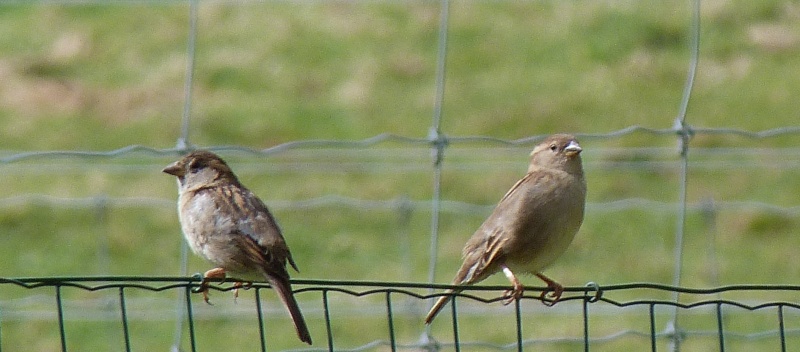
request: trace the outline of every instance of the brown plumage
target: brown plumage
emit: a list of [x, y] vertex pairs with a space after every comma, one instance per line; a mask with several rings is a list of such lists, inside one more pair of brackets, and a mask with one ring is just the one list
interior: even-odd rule
[[[553, 303], [560, 298], [563, 287], [540, 273], [566, 250], [580, 227], [583, 219], [586, 190], [580, 155], [581, 149], [574, 136], [563, 134], [557, 134], [547, 138], [535, 147], [531, 154], [530, 164], [526, 175], [513, 186], [500, 201], [492, 213], [467, 242], [463, 250], [463, 263], [453, 281], [453, 285], [470, 285], [481, 281], [502, 270], [512, 283], [513, 289], [506, 293], [509, 302], [522, 296], [524, 288], [514, 273], [527, 273], [535, 275], [547, 283], [549, 289], [541, 294], [542, 301], [550, 290]], [[425, 323], [429, 324], [452, 296], [447, 295], [439, 298], [426, 317]], [[461, 290], [448, 290], [449, 294]]]
[[[230, 168], [220, 157], [211, 152], [199, 150], [190, 153], [162, 170], [177, 177], [179, 190], [178, 210], [181, 227], [187, 242], [193, 251], [217, 267], [204, 273], [204, 278], [222, 278], [229, 272], [247, 277], [263, 277], [277, 293], [289, 312], [301, 341], [312, 344], [311, 338], [301, 312], [293, 295], [286, 266], [287, 261], [297, 271], [288, 247], [275, 220], [263, 202], [253, 193], [242, 185]], [[205, 279], [201, 286], [205, 301], [208, 302], [208, 288]]]

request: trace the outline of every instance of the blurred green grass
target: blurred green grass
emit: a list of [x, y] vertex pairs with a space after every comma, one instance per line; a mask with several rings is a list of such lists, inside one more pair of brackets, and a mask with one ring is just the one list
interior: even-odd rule
[[[353, 140], [389, 133], [410, 137], [426, 137], [432, 120], [439, 7], [438, 2], [378, 2], [201, 2], [190, 141], [200, 146], [229, 145], [264, 148], [291, 141], [314, 139]], [[450, 136], [481, 135], [511, 139], [556, 132], [603, 133], [634, 125], [669, 129], [677, 112], [688, 65], [690, 7], [683, 0], [656, 3], [571, 1], [501, 2], [454, 2], [451, 7], [442, 131]], [[5, 155], [26, 151], [71, 150], [107, 151], [133, 144], [172, 148], [180, 132], [189, 12], [186, 4], [57, 5], [51, 4], [0, 4], [0, 147]], [[181, 235], [172, 203], [176, 196], [174, 180], [159, 171], [174, 158], [134, 154], [113, 158], [36, 158], [0, 165], [0, 199], [35, 194], [67, 198], [100, 197], [96, 206], [75, 207], [45, 203], [8, 204], [0, 212], [0, 276], [177, 275]], [[223, 152], [243, 181], [273, 207], [301, 270], [294, 278], [425, 282], [428, 274], [430, 211], [423, 206], [405, 214], [395, 208], [349, 208], [337, 204], [307, 208], [277, 205], [332, 195], [371, 200], [430, 200], [433, 180], [429, 149], [389, 142], [366, 150], [307, 147], [262, 157]], [[634, 197], [668, 203], [678, 200], [678, 152], [649, 155], [648, 148], [675, 148], [675, 138], [639, 133], [620, 138], [582, 140], [592, 207], [574, 245], [547, 273], [567, 285], [640, 281], [671, 283], [676, 208], [648, 207], [606, 212], [602, 204]], [[700, 63], [687, 121], [697, 127], [728, 127], [754, 131], [797, 125], [796, 91], [800, 91], [800, 6], [784, 1], [703, 2]], [[687, 218], [683, 285], [700, 287], [741, 283], [794, 283], [800, 276], [800, 263], [790, 260], [799, 244], [796, 216], [751, 209], [719, 208], [712, 224], [694, 209]], [[796, 206], [799, 191], [796, 135], [754, 140], [728, 135], [697, 135], [691, 145], [706, 152], [690, 153], [688, 196], [690, 203], [753, 201], [784, 207]], [[443, 200], [493, 205], [525, 170], [529, 146], [474, 145], [465, 143], [448, 147], [443, 170]], [[445, 209], [441, 215], [437, 282], [448, 282], [458, 266], [463, 243], [489, 212], [464, 213]], [[29, 331], [24, 323], [3, 323], [2, 346], [31, 345], [43, 350], [55, 349], [57, 338], [33, 339], [54, 332], [49, 321]], [[133, 347], [151, 350], [170, 344], [173, 325], [135, 322], [144, 331], [159, 331], [139, 335]], [[343, 315], [336, 334], [346, 346], [367, 342], [358, 328], [378, 326], [381, 321]], [[71, 325], [70, 349], [96, 349], [106, 341], [91, 338], [97, 323]], [[548, 328], [525, 328], [543, 338], [580, 333], [580, 321], [567, 320]], [[161, 199], [164, 203], [133, 205], [102, 203], [103, 197]], [[602, 325], [612, 329], [629, 324], [643, 329], [639, 317], [611, 317]], [[422, 328], [413, 315], [402, 329], [403, 341], [415, 341]], [[249, 324], [210, 320], [208, 331], [236, 331]], [[480, 337], [481, 316], [463, 321], [464, 336]], [[309, 314], [316, 343], [324, 343], [321, 314]], [[283, 349], [299, 346], [289, 329], [274, 342]], [[630, 349], [648, 344], [644, 341], [598, 346], [600, 350]], [[508, 343], [515, 335], [505, 329], [486, 339]], [[191, 256], [189, 272], [202, 272], [208, 264]], [[29, 292], [2, 288], [0, 297], [14, 299]], [[224, 349], [228, 341], [202, 340], [209, 350]], [[504, 277], [493, 277], [486, 284], [506, 284]], [[300, 297], [304, 308], [319, 303]]]

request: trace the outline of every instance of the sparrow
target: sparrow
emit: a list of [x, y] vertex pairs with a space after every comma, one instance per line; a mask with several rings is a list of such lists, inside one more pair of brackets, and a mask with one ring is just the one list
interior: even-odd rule
[[[277, 293], [290, 314], [300, 340], [311, 345], [312, 341], [302, 314], [294, 297], [286, 267], [287, 262], [298, 271], [278, 224], [264, 203], [252, 192], [240, 183], [237, 177], [223, 159], [210, 151], [196, 150], [164, 168], [163, 172], [177, 177], [179, 193], [178, 204], [179, 219], [185, 239], [192, 251], [212, 263], [216, 267], [205, 272], [199, 290], [208, 304], [208, 278], [225, 278], [228, 272], [247, 277], [263, 277]], [[235, 288], [243, 287], [242, 283], [236, 282]]]
[[[463, 262], [453, 281], [453, 285], [469, 285], [479, 282], [496, 273], [502, 271], [511, 282], [513, 288], [504, 294], [506, 305], [522, 296], [524, 288], [515, 273], [533, 274], [545, 282], [547, 287], [540, 296], [541, 301], [550, 306], [559, 300], [564, 287], [542, 274], [542, 270], [558, 258], [567, 248], [582, 224], [584, 213], [586, 187], [580, 154], [582, 149], [574, 136], [565, 134], [557, 134], [548, 137], [535, 147], [530, 155], [530, 162], [526, 175], [512, 186], [499, 202], [493, 211], [467, 242], [462, 252]], [[430, 324], [442, 307], [451, 299], [452, 295], [446, 295], [439, 298], [425, 318], [425, 323]], [[458, 293], [461, 289], [449, 289], [446, 293]], [[549, 304], [545, 299], [549, 293], [552, 300]]]

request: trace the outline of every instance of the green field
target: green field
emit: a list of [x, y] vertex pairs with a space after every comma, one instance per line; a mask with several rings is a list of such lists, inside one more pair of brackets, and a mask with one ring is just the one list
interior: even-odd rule
[[[27, 152], [66, 151], [107, 152], [135, 144], [160, 149], [174, 148], [181, 132], [190, 7], [182, 1], [68, 5], [45, 1], [0, 3], [0, 158], [0, 277], [122, 275], [179, 276], [181, 236], [174, 204], [177, 194], [174, 179], [159, 170], [179, 155], [132, 152], [109, 157], [47, 155], [5, 160]], [[431, 1], [244, 1], [208, 1], [199, 5], [189, 142], [198, 147], [238, 146], [257, 150], [304, 140], [356, 141], [384, 134], [425, 139], [433, 122], [440, 3]], [[623, 1], [543, 1], [459, 1], [451, 3], [441, 132], [450, 137], [487, 136], [507, 141], [565, 131], [582, 135], [604, 134], [636, 125], [654, 129], [672, 128], [689, 68], [692, 6], [688, 1], [639, 2]], [[426, 282], [428, 277], [433, 177], [431, 149], [423, 144], [392, 140], [363, 147], [309, 144], [264, 155], [220, 150], [246, 185], [265, 200], [279, 220], [301, 271], [292, 275], [298, 279]], [[731, 284], [795, 284], [800, 278], [797, 196], [800, 192], [800, 135], [788, 133], [762, 139], [722, 133], [696, 133], [690, 144], [682, 286], [707, 287]], [[547, 273], [567, 286], [637, 282], [672, 283], [681, 172], [676, 136], [638, 132], [610, 138], [587, 136], [581, 140], [589, 190], [585, 224], [568, 252]], [[696, 128], [728, 128], [752, 132], [797, 126], [800, 75], [800, 6], [792, 1], [704, 1], [701, 10], [700, 60], [686, 122]], [[447, 284], [460, 263], [462, 245], [488, 214], [492, 206], [525, 171], [532, 143], [453, 141], [444, 152], [436, 282]], [[53, 319], [52, 289], [29, 290], [0, 285], [0, 350], [59, 350], [60, 343]], [[199, 350], [257, 350], [251, 292], [245, 291], [238, 305], [227, 294], [214, 293], [216, 305], [208, 308], [197, 298]], [[122, 350], [117, 320], [88, 317], [116, 293], [67, 291], [69, 350]], [[142, 311], [131, 323], [133, 350], [168, 350], [174, 337], [174, 292], [132, 291], [132, 304]], [[352, 348], [387, 336], [384, 314], [356, 309], [361, 305], [381, 307], [382, 297], [356, 298], [337, 295], [334, 300], [336, 348]], [[580, 303], [566, 302], [549, 310], [529, 300], [526, 339], [581, 338]], [[486, 305], [474, 304], [459, 326], [465, 341], [515, 342], [510, 310], [485, 315]], [[646, 312], [608, 308], [601, 309], [591, 327], [599, 337], [627, 328], [648, 332]], [[272, 292], [263, 291], [268, 318], [270, 350], [301, 348]], [[397, 303], [397, 339], [403, 344], [415, 344], [423, 330], [424, 302]], [[733, 332], [776, 329], [774, 314], [735, 312], [725, 320]], [[325, 349], [325, 326], [318, 293], [299, 295], [317, 346]], [[649, 339], [624, 338], [591, 346], [593, 351], [648, 350]], [[712, 312], [686, 312], [686, 328], [716, 331]], [[776, 340], [732, 340], [725, 350], [775, 349]], [[776, 294], [730, 296], [744, 301], [797, 300], [796, 295]], [[452, 340], [447, 313], [432, 328], [439, 342]], [[715, 348], [716, 339], [700, 336], [687, 339], [687, 350]], [[583, 350], [581, 343], [540, 345], [543, 350]], [[189, 258], [189, 274], [209, 268], [200, 258]], [[304, 203], [334, 195], [354, 202]], [[787, 328], [800, 327], [796, 311], [790, 311]], [[662, 331], [670, 314], [658, 313], [658, 329]], [[506, 285], [503, 275], [485, 281], [490, 285]], [[648, 298], [631, 291], [623, 299]], [[525, 278], [527, 285], [541, 285], [535, 278]], [[500, 327], [487, 334], [485, 325]]]

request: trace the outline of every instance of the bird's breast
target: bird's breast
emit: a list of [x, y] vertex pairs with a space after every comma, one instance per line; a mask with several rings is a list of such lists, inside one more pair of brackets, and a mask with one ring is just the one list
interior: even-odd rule
[[537, 190], [526, 196], [520, 209], [524, 215], [520, 216], [516, 225], [519, 235], [514, 237], [513, 243], [509, 243], [508, 248], [513, 248], [513, 253], [508, 253], [509, 265], [533, 273], [538, 272], [552, 263], [566, 250], [574, 238], [581, 225], [583, 220], [585, 200], [585, 186], [582, 179], [572, 179], [568, 177], [562, 180], [560, 187], [550, 189], [545, 191]]
[[212, 260], [211, 256], [207, 247], [211, 238], [224, 229], [230, 226], [231, 220], [221, 214], [211, 192], [203, 192], [201, 193], [191, 193], [187, 195], [181, 195], [179, 199], [179, 213], [180, 221], [183, 233], [189, 247], [197, 254], [208, 260]]

